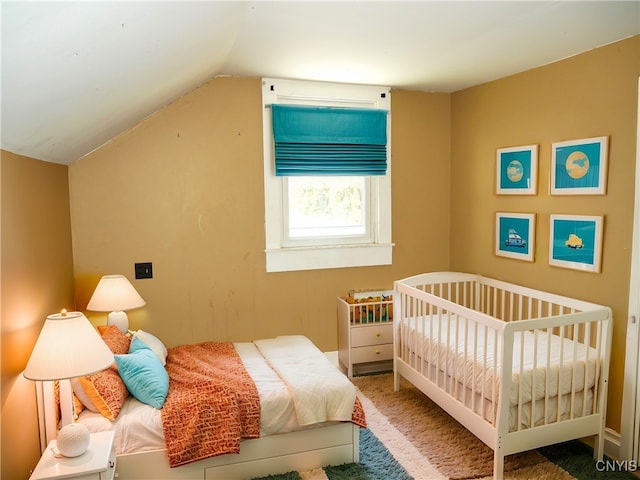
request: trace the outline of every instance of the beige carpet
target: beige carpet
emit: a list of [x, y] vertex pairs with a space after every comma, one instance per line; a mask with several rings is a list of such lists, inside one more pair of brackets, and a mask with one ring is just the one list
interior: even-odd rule
[[[359, 377], [353, 379], [366, 412], [369, 428], [411, 475], [418, 480], [492, 478], [493, 468], [493, 451], [469, 432], [418, 390], [403, 379], [399, 392], [393, 392], [393, 375], [389, 374]], [[505, 479], [567, 480], [573, 477], [535, 451], [507, 456], [505, 460]]]

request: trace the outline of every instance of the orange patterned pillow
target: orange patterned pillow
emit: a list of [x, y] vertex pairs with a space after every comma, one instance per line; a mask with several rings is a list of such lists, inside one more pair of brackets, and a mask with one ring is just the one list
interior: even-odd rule
[[[94, 374], [77, 378], [78, 382], [74, 382], [74, 390], [78, 396], [89, 410], [101, 413], [104, 417], [111, 421], [115, 421], [129, 393], [127, 389], [114, 366]], [[78, 384], [81, 388], [76, 390]]]
[[131, 340], [131, 337], [122, 332], [114, 324], [109, 326], [99, 326], [98, 330], [103, 340], [114, 354], [124, 354], [128, 353]]
[[[89, 410], [100, 413], [112, 422], [116, 419], [129, 392], [121, 378], [114, 363], [111, 367], [97, 373], [71, 380], [74, 392], [84, 406]], [[128, 353], [131, 338], [122, 332], [115, 326], [99, 326], [98, 330], [103, 340], [114, 354], [124, 354]]]
[[73, 394], [73, 416], [74, 420], [77, 420], [80, 413], [84, 410], [85, 406], [84, 405], [79, 399], [76, 394]]

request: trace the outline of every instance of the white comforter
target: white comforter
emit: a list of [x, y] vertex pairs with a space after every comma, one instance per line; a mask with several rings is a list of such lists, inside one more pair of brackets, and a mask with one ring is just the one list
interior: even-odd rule
[[351, 421], [356, 395], [354, 386], [344, 375], [335, 368], [324, 354], [318, 350], [310, 340], [303, 336], [282, 336], [274, 338], [255, 341], [254, 343], [267, 361], [283, 380], [292, 394], [298, 423], [302, 426], [329, 421]]

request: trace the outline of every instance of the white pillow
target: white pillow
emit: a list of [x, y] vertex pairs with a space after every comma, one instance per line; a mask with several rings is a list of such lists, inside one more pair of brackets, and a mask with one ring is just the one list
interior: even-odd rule
[[160, 360], [163, 366], [166, 365], [167, 350], [165, 346], [160, 339], [149, 333], [142, 330], [138, 330], [134, 333], [133, 338], [137, 338], [149, 347], [156, 355]]

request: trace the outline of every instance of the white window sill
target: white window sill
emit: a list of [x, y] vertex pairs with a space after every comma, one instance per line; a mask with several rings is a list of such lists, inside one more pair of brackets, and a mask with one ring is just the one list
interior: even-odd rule
[[387, 244], [377, 244], [301, 247], [273, 249], [266, 250], [266, 272], [272, 272], [293, 271], [319, 269], [359, 267], [365, 266], [388, 265], [392, 264], [392, 249], [395, 244], [389, 243]]

